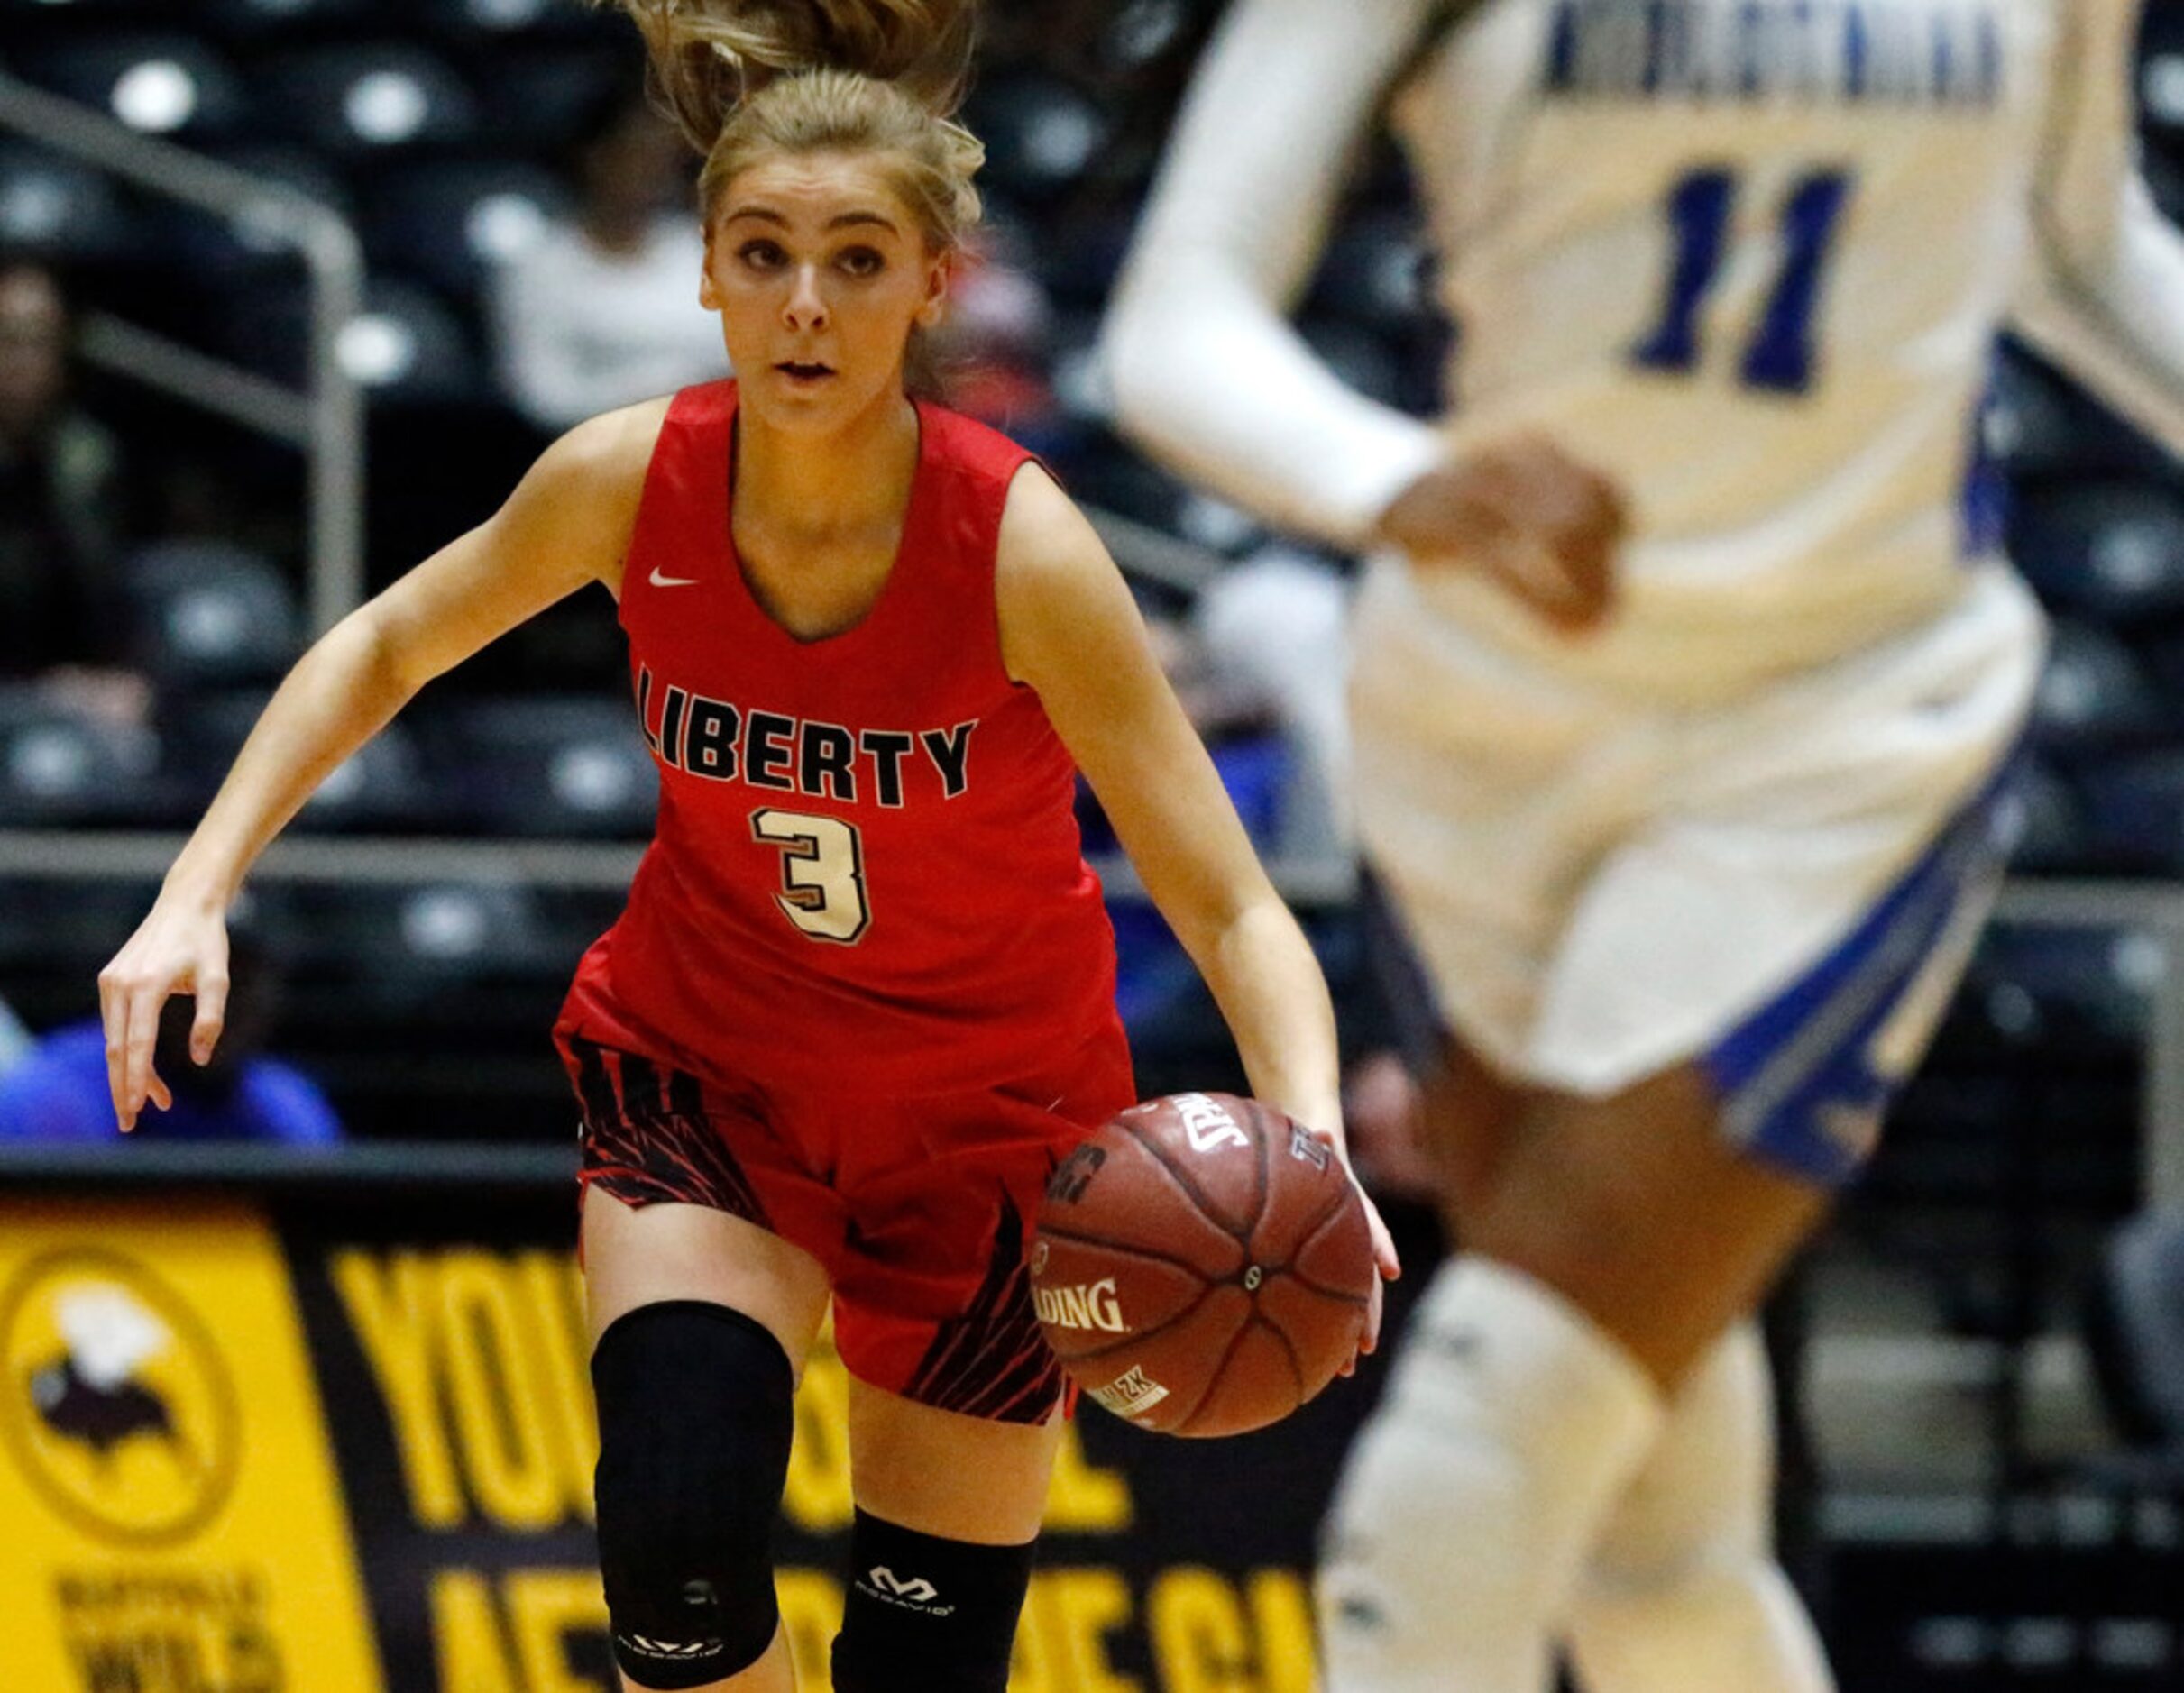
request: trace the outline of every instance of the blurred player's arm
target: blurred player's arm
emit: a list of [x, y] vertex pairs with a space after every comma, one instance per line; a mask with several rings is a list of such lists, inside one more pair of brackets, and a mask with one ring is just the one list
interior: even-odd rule
[[1330, 372], [1289, 324], [1286, 315], [1311, 278], [1345, 176], [1394, 81], [1433, 27], [1468, 7], [1420, 0], [1237, 0], [1202, 59], [1109, 314], [1103, 351], [1120, 418], [1132, 435], [1182, 473], [1277, 522], [1351, 550], [1366, 545], [1395, 496], [1440, 462], [1446, 449], [1431, 426], [1358, 395]]
[[2035, 184], [2033, 265], [2014, 316], [2025, 336], [2132, 421], [2184, 455], [2184, 236], [2161, 215], [2137, 169], [2133, 78], [2141, 0], [2072, 0], [2060, 11], [2056, 82]]

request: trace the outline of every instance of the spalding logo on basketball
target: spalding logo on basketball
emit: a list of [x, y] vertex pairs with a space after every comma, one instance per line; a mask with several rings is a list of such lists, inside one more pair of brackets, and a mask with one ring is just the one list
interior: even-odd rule
[[1196, 1437], [1235, 1433], [1279, 1421], [1318, 1392], [1355, 1352], [1376, 1273], [1363, 1204], [1331, 1148], [1280, 1113], [1254, 1101], [1215, 1094], [1185, 1094], [1143, 1103], [1112, 1120], [1069, 1154], [1049, 1181], [1031, 1261], [1034, 1304], [1047, 1339], [1072, 1377], [1094, 1402], [1144, 1428]]

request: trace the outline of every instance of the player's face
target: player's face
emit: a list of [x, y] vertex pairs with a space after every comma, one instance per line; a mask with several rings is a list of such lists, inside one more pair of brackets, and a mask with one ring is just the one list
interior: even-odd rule
[[900, 390], [904, 352], [911, 329], [939, 321], [947, 279], [947, 260], [931, 252], [914, 216], [889, 179], [883, 159], [855, 152], [768, 159], [744, 170], [726, 187], [709, 232], [701, 302], [721, 315], [724, 337], [746, 403], [775, 426], [818, 434], [836, 428]]

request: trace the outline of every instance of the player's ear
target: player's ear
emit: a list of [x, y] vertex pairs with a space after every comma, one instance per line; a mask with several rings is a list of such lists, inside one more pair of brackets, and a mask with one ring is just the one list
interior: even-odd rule
[[953, 254], [943, 252], [931, 260], [926, 279], [925, 293], [917, 311], [915, 321], [922, 327], [928, 329], [935, 328], [945, 316], [947, 297], [952, 272]]
[[698, 301], [704, 309], [718, 311], [721, 304], [714, 281], [713, 268], [716, 237], [716, 231], [710, 224], [705, 232], [703, 257]]

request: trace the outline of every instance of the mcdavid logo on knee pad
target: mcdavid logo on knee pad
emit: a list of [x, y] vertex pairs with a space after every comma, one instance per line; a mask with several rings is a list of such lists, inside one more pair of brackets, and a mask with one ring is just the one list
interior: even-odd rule
[[857, 1579], [857, 1587], [867, 1596], [887, 1605], [937, 1618], [951, 1615], [956, 1608], [953, 1605], [938, 1605], [939, 1591], [931, 1581], [922, 1577], [900, 1578], [886, 1565], [876, 1565]]
[[667, 1642], [636, 1634], [619, 1633], [613, 1637], [617, 1645], [634, 1657], [663, 1662], [694, 1662], [721, 1653], [726, 1643], [718, 1638], [690, 1642]]

